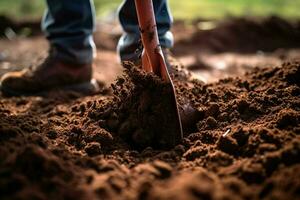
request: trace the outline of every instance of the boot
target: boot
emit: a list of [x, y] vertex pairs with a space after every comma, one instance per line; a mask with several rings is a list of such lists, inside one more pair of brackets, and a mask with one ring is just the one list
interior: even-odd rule
[[87, 94], [94, 93], [99, 89], [96, 81], [91, 79], [92, 77], [92, 64], [76, 64], [66, 63], [57, 59], [53, 55], [50, 50], [49, 56], [44, 60], [44, 62], [37, 66], [28, 68], [18, 72], [9, 72], [3, 75], [1, 79], [1, 89], [2, 93], [6, 96], [18, 96], [25, 95], [23, 96], [38, 95], [53, 89], [59, 89], [70, 90], [80, 92]]

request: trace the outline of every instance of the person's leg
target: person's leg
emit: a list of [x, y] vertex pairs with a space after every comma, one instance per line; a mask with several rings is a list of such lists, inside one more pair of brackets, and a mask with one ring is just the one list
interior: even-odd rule
[[[137, 60], [141, 53], [139, 50], [140, 40], [140, 36], [137, 16], [136, 13], [134, 0], [124, 0], [123, 4], [120, 6], [119, 13], [119, 20], [124, 32], [118, 43], [118, 51], [121, 61], [128, 60]], [[153, 2], [157, 25], [159, 38], [161, 46], [165, 48], [171, 48], [173, 45], [173, 36], [170, 30], [172, 23], [172, 17], [170, 13], [168, 5], [167, 0], [153, 0]]]
[[48, 8], [43, 20], [42, 27], [45, 32], [46, 36], [50, 43], [50, 49], [49, 54], [43, 63], [32, 68], [25, 69], [20, 72], [10, 72], [5, 74], [1, 79], [1, 91], [6, 95], [32, 95], [56, 88], [60, 88], [70, 90], [75, 90], [80, 92], [89, 93], [93, 92], [97, 90], [97, 86], [96, 82], [91, 80], [92, 76], [92, 68], [93, 54], [95, 50], [95, 46], [93, 41], [92, 34], [94, 27], [94, 9], [92, 0], [47, 0]]
[[51, 47], [55, 49], [55, 56], [60, 60], [67, 62], [79, 64], [83, 64], [92, 63], [93, 57], [95, 50], [95, 46], [92, 35], [94, 28], [95, 21], [94, 18], [94, 9], [93, 0], [47, 0], [48, 7], [45, 13], [42, 23], [42, 28], [46, 36], [50, 43]]

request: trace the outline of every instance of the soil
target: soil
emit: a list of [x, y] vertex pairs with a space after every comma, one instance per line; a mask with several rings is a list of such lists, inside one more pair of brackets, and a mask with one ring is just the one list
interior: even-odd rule
[[276, 16], [271, 16], [263, 20], [259, 19], [241, 18], [234, 18], [231, 20], [216, 22], [210, 22], [216, 28], [205, 30], [201, 30], [201, 25], [204, 21], [198, 20], [193, 21], [194, 27], [200, 26], [200, 31], [190, 31], [191, 37], [189, 38], [184, 37], [177, 41], [177, 46], [189, 46], [191, 47], [189, 51], [184, 51], [178, 48], [174, 51], [178, 54], [188, 54], [192, 52], [197, 48], [203, 51], [215, 52], [219, 53], [224, 52], [231, 52], [248, 53], [255, 52], [258, 50], [266, 52], [274, 51], [279, 48], [295, 48], [300, 46], [300, 21], [295, 20], [290, 22]]
[[[112, 86], [93, 96], [82, 96], [76, 93], [57, 91], [52, 91], [46, 96], [0, 98], [0, 199], [300, 199], [300, 62], [294, 60], [290, 49], [285, 49], [285, 59], [280, 58], [277, 53], [272, 54], [281, 63], [247, 68], [247, 73], [220, 79], [216, 82], [206, 83], [198, 79], [183, 79], [173, 76], [178, 102], [188, 99], [190, 103], [199, 113], [197, 121], [191, 124], [194, 128], [184, 132], [184, 138], [174, 147], [163, 150], [155, 147], [158, 142], [154, 136], [141, 145], [135, 137], [135, 132], [145, 125], [142, 121], [151, 119], [151, 112], [139, 116], [136, 111], [143, 105], [136, 105], [141, 88], [150, 87], [160, 89], [164, 86], [152, 75], [146, 75], [135, 68], [129, 68], [121, 75], [117, 62], [112, 67], [110, 62], [116, 55], [104, 50], [96, 61], [96, 77], [108, 84], [114, 75], [119, 74], [119, 78]], [[7, 70], [13, 70], [4, 67], [27, 63], [31, 59], [36, 59], [37, 55], [44, 56], [36, 53], [29, 55], [28, 51], [19, 51], [16, 47], [31, 49], [34, 52], [45, 47], [46, 43], [38, 37], [14, 41], [0, 41], [0, 51], [9, 55], [0, 62], [2, 75]], [[100, 72], [107, 69], [109, 77], [101, 76]], [[143, 133], [148, 131], [150, 127], [140, 129]], [[263, 56], [267, 64], [269, 59]], [[136, 119], [142, 120], [133, 124]], [[210, 56], [221, 56], [216, 54]]]

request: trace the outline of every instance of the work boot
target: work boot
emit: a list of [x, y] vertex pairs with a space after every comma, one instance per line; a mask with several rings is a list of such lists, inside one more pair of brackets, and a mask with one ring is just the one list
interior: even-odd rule
[[1, 89], [2, 93], [6, 96], [19, 96], [23, 95], [27, 96], [32, 95], [38, 95], [53, 89], [61, 89], [74, 91], [79, 92], [86, 94], [91, 94], [95, 92], [99, 89], [96, 81], [91, 79], [92, 77], [92, 64], [76, 64], [66, 63], [57, 59], [53, 55], [50, 50], [49, 56], [45, 59], [43, 63], [37, 66], [28, 68], [23, 70], [19, 72], [9, 72], [3, 75], [1, 79]]

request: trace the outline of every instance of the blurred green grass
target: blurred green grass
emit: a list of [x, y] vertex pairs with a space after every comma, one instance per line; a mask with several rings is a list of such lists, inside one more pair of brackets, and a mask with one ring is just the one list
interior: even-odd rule
[[[277, 15], [286, 18], [300, 18], [300, 14], [299, 10], [300, 6], [300, 0], [187, 0], [183, 1], [179, 0], [169, 0], [169, 1], [174, 18], [181, 19], [210, 18], [219, 19], [228, 16], [255, 16], [262, 17], [272, 15]], [[0, 14], [8, 15], [17, 19], [37, 18], [42, 16], [45, 5], [45, 0], [0, 0]], [[104, 16], [117, 8], [121, 1], [122, 0], [94, 0], [98, 17]]]

